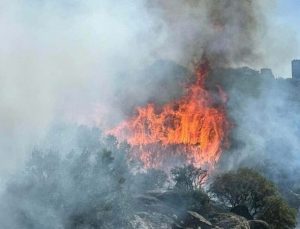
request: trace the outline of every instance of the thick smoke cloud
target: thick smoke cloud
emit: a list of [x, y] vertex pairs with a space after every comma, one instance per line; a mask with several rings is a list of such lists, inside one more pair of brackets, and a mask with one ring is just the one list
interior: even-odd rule
[[[300, 164], [299, 152], [300, 148], [299, 139], [299, 119], [298, 115], [300, 110], [299, 104], [299, 85], [297, 81], [291, 80], [285, 80], [265, 79], [263, 75], [258, 74], [258, 72], [253, 72], [248, 76], [253, 78], [247, 81], [237, 80], [241, 84], [228, 92], [233, 96], [229, 104], [231, 116], [233, 117], [236, 125], [233, 131], [236, 139], [244, 143], [238, 147], [234, 155], [238, 154], [241, 156], [233, 159], [232, 163], [227, 162], [227, 166], [233, 168], [240, 164], [249, 164], [253, 166], [273, 163], [274, 169], [279, 168], [287, 171], [291, 177], [296, 176], [294, 173], [298, 168]], [[244, 92], [240, 91], [243, 87]], [[245, 91], [251, 92], [251, 95]]]
[[[181, 95], [182, 83], [186, 81], [191, 69], [189, 65], [194, 59], [198, 59], [205, 54], [209, 59], [213, 67], [239, 67], [245, 65], [256, 68], [267, 66], [273, 68], [275, 73], [288, 75], [282, 62], [289, 62], [299, 49], [295, 46], [297, 42], [288, 29], [280, 27], [281, 35], [277, 35], [277, 22], [273, 21], [274, 0], [183, 0], [173, 1], [145, 0], [141, 1], [81, 0], [74, 1], [2, 0], [0, 4], [0, 185], [1, 192], [3, 180], [17, 168], [22, 168], [28, 152], [37, 143], [49, 149], [57, 139], [63, 144], [56, 144], [60, 152], [68, 152], [74, 146], [73, 138], [76, 133], [63, 133], [59, 129], [53, 128], [53, 123], [68, 122], [104, 127], [112, 126], [130, 114], [135, 106], [151, 101], [162, 103]], [[229, 114], [234, 120], [233, 144], [238, 144], [222, 161], [223, 170], [245, 165], [255, 166], [258, 159], [265, 159], [282, 168], [289, 166], [288, 176], [292, 177], [293, 171], [298, 168], [300, 161], [298, 154], [300, 148], [298, 139], [299, 129], [296, 124], [300, 110], [290, 100], [291, 86], [287, 83], [275, 82], [259, 78], [259, 73], [245, 70], [229, 72], [223, 71], [216, 73], [227, 78], [220, 80], [231, 98], [228, 104]], [[229, 77], [233, 75], [237, 80], [235, 86]], [[62, 184], [69, 179], [62, 177]], [[91, 139], [80, 139], [84, 143]]]
[[[158, 8], [157, 14], [161, 15], [170, 26], [168, 27], [170, 36], [167, 38], [174, 46], [166, 46], [168, 58], [174, 59], [180, 57], [185, 65], [192, 55], [199, 57], [204, 53], [208, 56], [213, 64], [218, 66], [231, 65], [240, 65], [261, 62], [258, 43], [262, 37], [263, 30], [266, 26], [265, 14], [264, 13], [266, 1], [259, 1], [253, 0], [249, 1], [215, 0], [210, 1], [206, 0], [183, 0], [179, 1], [167, 1], [162, 4], [159, 0], [151, 3]], [[171, 49], [177, 47], [176, 51]], [[270, 8], [270, 0], [268, 5]]]
[[[90, 124], [99, 126], [116, 124], [132, 111], [132, 106], [153, 100], [163, 102], [180, 95], [179, 82], [185, 81], [186, 69], [176, 75], [173, 70], [174, 66], [167, 62], [155, 62], [161, 59], [171, 60], [184, 66], [188, 65], [193, 58], [199, 58], [205, 53], [216, 66], [234, 66], [247, 65], [251, 66], [278, 65], [278, 61], [274, 53], [283, 51], [281, 47], [274, 47], [274, 42], [269, 42], [273, 32], [267, 19], [275, 1], [229, 1], [188, 0], [172, 1], [124, 1], [120, 2], [104, 0], [100, 1], [69, 1], [5, 0], [0, 2], [0, 50], [0, 97], [1, 101], [0, 106], [0, 153], [1, 157], [0, 174], [6, 174], [19, 165], [25, 158], [25, 152], [44, 137], [52, 123], [66, 120], [83, 124]], [[156, 94], [157, 88], [167, 88], [165, 93]], [[154, 68], [155, 74], [149, 73], [149, 69]], [[260, 47], [267, 44], [272, 46], [272, 50], [268, 46]], [[275, 58], [264, 58], [267, 55]]]
[[[0, 3], [0, 28], [1, 33], [0, 44], [0, 80], [1, 84], [0, 97], [0, 120], [1, 124], [0, 137], [1, 173], [6, 173], [24, 159], [24, 151], [45, 135], [48, 125], [66, 115], [70, 121], [77, 121], [77, 115], [89, 113], [88, 109], [99, 103], [113, 114], [109, 115], [118, 117], [118, 112], [113, 110], [110, 106], [119, 89], [123, 87], [129, 87], [131, 83], [130, 72], [137, 71], [152, 61], [152, 51], [163, 37], [154, 30], [155, 19], [146, 12], [142, 2], [123, 1], [117, 3], [113, 1], [6, 1]], [[122, 78], [124, 72], [128, 73], [127, 79]]]
[[296, 36], [297, 32], [287, 24], [283, 24], [278, 18], [277, 1], [267, 0], [244, 0], [240, 1], [228, 0], [180, 0], [178, 1], [151, 1], [150, 7], [155, 15], [162, 18], [167, 30], [167, 45], [163, 47], [159, 50], [161, 55], [168, 59], [187, 65], [190, 61], [192, 56], [200, 57], [205, 52], [210, 58], [214, 65], [234, 67], [247, 66], [258, 69], [262, 67], [268, 67], [274, 70], [275, 76], [284, 77], [290, 77], [290, 60], [298, 56], [300, 51], [299, 40]]

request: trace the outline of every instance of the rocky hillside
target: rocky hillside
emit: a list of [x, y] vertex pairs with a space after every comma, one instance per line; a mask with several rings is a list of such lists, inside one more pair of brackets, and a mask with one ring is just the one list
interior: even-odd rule
[[[137, 197], [139, 205], [137, 206], [137, 211], [129, 222], [132, 229], [148, 229], [152, 228], [173, 229], [187, 228], [204, 229], [266, 229], [270, 227], [265, 221], [259, 220], [249, 220], [242, 216], [222, 209], [215, 203], [210, 203], [209, 206], [205, 206], [205, 211], [201, 214], [195, 211], [185, 210], [179, 208], [184, 204], [182, 199], [178, 198], [174, 192], [170, 191], [158, 191], [154, 192], [148, 192], [141, 196]], [[174, 198], [178, 200], [177, 205]], [[175, 202], [171, 202], [172, 198]]]

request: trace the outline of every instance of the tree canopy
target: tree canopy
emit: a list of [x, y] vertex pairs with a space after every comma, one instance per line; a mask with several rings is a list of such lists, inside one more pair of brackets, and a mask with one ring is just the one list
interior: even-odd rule
[[296, 217], [295, 210], [289, 207], [287, 203], [280, 196], [275, 185], [257, 172], [255, 170], [247, 168], [242, 168], [235, 171], [230, 171], [216, 176], [211, 185], [210, 186], [210, 191], [214, 197], [215, 197], [225, 205], [231, 208], [241, 205], [246, 206], [253, 217], [258, 219], [262, 219], [269, 223], [271, 227], [275, 229], [284, 228], [294, 228], [296, 221]]

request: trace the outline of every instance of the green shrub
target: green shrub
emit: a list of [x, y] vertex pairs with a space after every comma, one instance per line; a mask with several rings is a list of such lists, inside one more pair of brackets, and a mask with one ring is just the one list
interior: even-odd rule
[[228, 207], [235, 207], [239, 205], [243, 205], [247, 207], [251, 215], [255, 218], [264, 220], [270, 224], [271, 228], [277, 229], [290, 228], [294, 228], [296, 223], [296, 213], [294, 209], [288, 206], [288, 205], [280, 196], [274, 184], [254, 170], [246, 168], [242, 168], [235, 171], [230, 171], [217, 176], [210, 186], [210, 190], [211, 194]]
[[263, 209], [258, 217], [259, 218], [269, 223], [270, 227], [273, 229], [288, 229], [295, 228], [296, 224], [296, 215], [297, 213], [295, 209], [289, 207], [288, 205], [281, 197], [277, 196], [270, 196], [265, 199], [265, 205]]

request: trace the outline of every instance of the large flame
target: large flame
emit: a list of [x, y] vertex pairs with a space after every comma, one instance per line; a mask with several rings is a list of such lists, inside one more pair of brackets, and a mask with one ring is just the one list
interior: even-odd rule
[[175, 158], [179, 158], [183, 159], [188, 163], [193, 163], [196, 167], [205, 166], [213, 166], [218, 160], [221, 154], [222, 149], [227, 142], [229, 123], [225, 110], [225, 105], [227, 98], [226, 94], [222, 91], [221, 87], [217, 86], [218, 89], [217, 96], [205, 88], [205, 80], [209, 71], [209, 63], [206, 61], [195, 66], [195, 71], [196, 81], [192, 84], [187, 86], [185, 95], [178, 100], [166, 104], [162, 106], [157, 106], [153, 103], [149, 104], [144, 107], [137, 107], [135, 115], [107, 133], [116, 136], [119, 141], [126, 141], [132, 146], [133, 150], [132, 155], [142, 161], [146, 168], [165, 166], [164, 163]]

